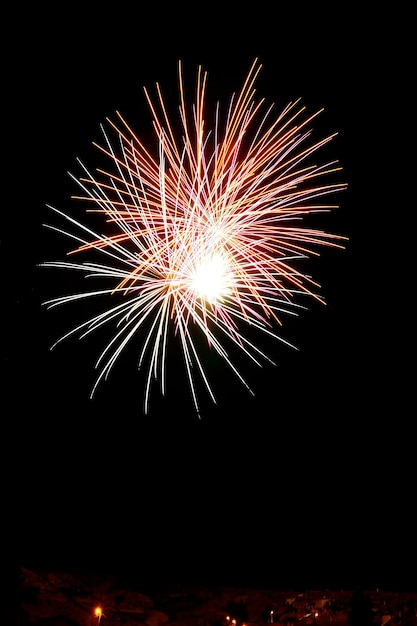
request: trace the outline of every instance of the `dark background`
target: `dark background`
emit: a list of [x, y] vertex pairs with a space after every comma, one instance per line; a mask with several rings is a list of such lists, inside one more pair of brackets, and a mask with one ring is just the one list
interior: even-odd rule
[[[3, 382], [5, 551], [14, 563], [28, 566], [91, 569], [108, 572], [136, 585], [172, 582], [273, 586], [280, 588], [356, 588], [415, 589], [415, 454], [413, 378], [407, 359], [408, 333], [402, 312], [411, 287], [404, 290], [407, 247], [403, 242], [410, 225], [406, 203], [399, 201], [404, 179], [395, 137], [405, 131], [407, 83], [407, 15], [371, 11], [367, 15], [353, 5], [337, 5], [327, 10], [297, 6], [292, 10], [261, 2], [254, 5], [196, 5], [188, 8], [139, 5], [40, 7], [10, 13], [4, 28], [12, 34], [4, 62], [6, 86], [4, 129], [6, 141], [2, 237], [4, 365]], [[342, 208], [323, 220], [322, 228], [350, 237], [345, 251], [326, 251], [311, 267], [328, 305], [311, 304], [311, 310], [284, 324], [283, 336], [297, 345], [297, 352], [278, 344], [268, 347], [278, 364], [258, 371], [243, 362], [242, 367], [256, 394], [253, 399], [218, 363], [208, 365], [219, 404], [215, 407], [202, 395], [202, 420], [194, 414], [184, 376], [172, 373], [166, 399], [153, 392], [150, 415], [144, 416], [142, 379], [135, 371], [135, 350], [124, 357], [92, 402], [87, 398], [95, 378], [94, 363], [107, 334], [80, 343], [75, 339], [50, 352], [48, 347], [73, 324], [71, 309], [47, 312], [40, 303], [77, 287], [76, 277], [37, 267], [44, 261], [64, 258], [70, 242], [41, 227], [56, 220], [44, 206], [49, 203], [65, 211], [83, 211], [69, 200], [76, 189], [67, 176], [78, 156], [93, 168], [96, 154], [90, 143], [99, 138], [99, 124], [118, 109], [146, 141], [151, 137], [151, 118], [141, 89], [159, 82], [173, 116], [177, 105], [177, 60], [182, 59], [191, 95], [199, 63], [208, 71], [208, 101], [226, 103], [241, 84], [256, 56], [264, 66], [257, 82], [258, 95], [280, 108], [300, 96], [310, 112], [325, 107], [315, 126], [320, 136], [339, 131], [329, 153], [340, 161], [348, 190], [336, 198]]]

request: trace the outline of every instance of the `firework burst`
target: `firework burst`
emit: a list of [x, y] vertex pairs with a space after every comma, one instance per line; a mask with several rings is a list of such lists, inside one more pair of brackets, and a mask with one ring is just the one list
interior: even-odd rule
[[[311, 164], [311, 157], [335, 136], [309, 143], [311, 122], [321, 111], [308, 116], [299, 101], [287, 105], [278, 116], [272, 116], [272, 108], [255, 99], [254, 83], [262, 66], [255, 60], [240, 91], [232, 97], [224, 116], [216, 105], [211, 128], [206, 124], [205, 109], [207, 74], [199, 67], [194, 105], [190, 111], [186, 105], [181, 63], [179, 63], [179, 133], [174, 132], [158, 83], [154, 102], [145, 88], [159, 149], [154, 156], [117, 112], [117, 122], [107, 119], [108, 127], [101, 126], [103, 142], [95, 146], [108, 158], [109, 167], [91, 172], [78, 160], [83, 175], [73, 178], [83, 192], [74, 198], [87, 203], [87, 209], [105, 216], [107, 234], [100, 234], [54, 207], [48, 207], [70, 223], [69, 229], [47, 226], [77, 242], [66, 261], [46, 262], [44, 266], [82, 272], [85, 276], [108, 281], [107, 287], [58, 297], [44, 303], [49, 308], [101, 296], [107, 298], [104, 310], [66, 333], [54, 345], [73, 335], [86, 336], [106, 324], [113, 324], [113, 334], [95, 363], [99, 373], [91, 394], [108, 375], [128, 343], [140, 339], [138, 367], [145, 370], [144, 412], [148, 413], [152, 381], [159, 379], [162, 393], [166, 390], [168, 329], [173, 328], [181, 348], [194, 407], [199, 414], [195, 375], [201, 378], [214, 403], [215, 398], [197, 347], [196, 335], [202, 333], [209, 347], [224, 359], [243, 384], [251, 391], [230, 357], [226, 347], [230, 342], [257, 365], [271, 361], [243, 331], [249, 326], [286, 343], [277, 333], [283, 314], [296, 315], [300, 305], [298, 296], [305, 295], [323, 301], [316, 292], [319, 286], [297, 268], [298, 260], [317, 255], [319, 246], [343, 247], [343, 237], [307, 227], [304, 218], [312, 213], [329, 211], [337, 207], [323, 203], [324, 197], [344, 189], [343, 183], [322, 182], [327, 175], [341, 169], [335, 160], [321, 165]], [[77, 261], [79, 253], [99, 252], [103, 262]], [[109, 132], [115, 133], [117, 140], [111, 142]]]

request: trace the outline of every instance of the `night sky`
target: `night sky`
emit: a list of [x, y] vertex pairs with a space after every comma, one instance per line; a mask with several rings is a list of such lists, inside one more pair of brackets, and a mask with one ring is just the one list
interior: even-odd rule
[[[129, 583], [141, 585], [179, 582], [300, 588], [356, 588], [415, 589], [415, 451], [413, 382], [403, 358], [405, 326], [399, 310], [396, 282], [404, 273], [395, 236], [399, 182], [387, 161], [395, 132], [390, 125], [402, 84], [395, 66], [403, 62], [401, 46], [393, 54], [385, 29], [400, 29], [403, 22], [392, 16], [368, 16], [337, 4], [329, 14], [297, 6], [283, 14], [263, 2], [228, 13], [211, 5], [196, 5], [193, 10], [125, 8], [121, 4], [86, 15], [82, 6], [51, 14], [38, 7], [10, 18], [13, 46], [7, 71], [7, 108], [3, 126], [7, 147], [2, 233], [4, 370], [2, 396], [5, 514], [10, 525], [4, 540], [12, 561], [30, 567], [67, 567], [108, 572]], [[71, 243], [41, 226], [56, 220], [45, 206], [49, 203], [84, 220], [84, 208], [69, 200], [77, 190], [67, 175], [78, 156], [94, 169], [96, 153], [91, 143], [100, 139], [99, 124], [119, 110], [146, 142], [152, 136], [151, 119], [142, 91], [159, 82], [173, 116], [177, 106], [177, 61], [182, 60], [191, 94], [199, 63], [208, 71], [208, 102], [228, 103], [233, 92], [239, 89], [255, 57], [264, 65], [257, 82], [257, 95], [280, 108], [300, 96], [310, 112], [325, 107], [314, 126], [320, 136], [339, 131], [328, 152], [341, 163], [348, 190], [336, 197], [341, 209], [323, 218], [322, 229], [348, 236], [346, 251], [327, 250], [309, 266], [328, 305], [313, 302], [296, 320], [284, 318], [283, 336], [298, 346], [298, 352], [278, 343], [265, 345], [278, 364], [258, 369], [243, 360], [241, 366], [256, 395], [252, 398], [227, 369], [207, 354], [207, 366], [218, 401], [215, 407], [200, 388], [202, 418], [195, 416], [181, 362], [174, 354], [165, 399], [155, 384], [149, 415], [143, 415], [143, 380], [135, 370], [138, 351], [132, 346], [91, 401], [88, 396], [95, 379], [94, 363], [107, 336], [105, 331], [84, 341], [70, 340], [51, 352], [48, 347], [74, 324], [72, 307], [48, 312], [40, 303], [82, 286], [82, 278], [38, 267], [43, 261], [63, 259]]]

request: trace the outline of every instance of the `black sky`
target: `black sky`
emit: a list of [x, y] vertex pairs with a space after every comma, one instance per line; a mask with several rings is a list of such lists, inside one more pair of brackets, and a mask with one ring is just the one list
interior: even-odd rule
[[[22, 564], [101, 569], [141, 584], [180, 581], [293, 587], [413, 589], [412, 567], [415, 557], [415, 447], [407, 370], [402, 361], [401, 323], [391, 299], [398, 255], [393, 236], [392, 200], [399, 186], [393, 171], [384, 167], [390, 147], [392, 110], [401, 85], [387, 31], [401, 30], [404, 17], [371, 16], [337, 4], [330, 13], [298, 7], [284, 14], [257, 3], [253, 14], [239, 8], [230, 14], [208, 5], [192, 11], [114, 7], [88, 14], [80, 7], [54, 14], [38, 8], [11, 18], [7, 27], [14, 33], [7, 74], [9, 83], [4, 131], [9, 155], [5, 177], [10, 195], [6, 204], [2, 251], [5, 270], [3, 388], [6, 514], [11, 523], [5, 542], [14, 560]], [[192, 86], [199, 63], [208, 71], [208, 100], [226, 102], [240, 86], [256, 56], [264, 66], [257, 83], [258, 95], [281, 107], [300, 96], [310, 111], [325, 107], [316, 129], [323, 134], [339, 130], [330, 152], [340, 160], [348, 190], [338, 198], [341, 208], [322, 227], [350, 237], [345, 251], [327, 251], [313, 266], [328, 306], [316, 305], [283, 327], [283, 335], [299, 347], [298, 353], [278, 344], [273, 348], [278, 366], [257, 371], [244, 369], [257, 395], [253, 398], [219, 366], [212, 366], [217, 407], [202, 398], [203, 419], [195, 418], [183, 377], [173, 379], [165, 400], [155, 390], [149, 416], [142, 415], [142, 383], [134, 370], [135, 354], [125, 360], [91, 401], [87, 398], [94, 380], [93, 364], [101, 345], [99, 338], [84, 343], [73, 340], [50, 353], [49, 347], [71, 324], [70, 313], [46, 312], [40, 302], [65, 291], [67, 278], [36, 266], [43, 261], [64, 258], [68, 242], [41, 227], [52, 219], [44, 206], [49, 203], [67, 211], [74, 189], [67, 176], [78, 156], [94, 166], [91, 142], [99, 137], [99, 123], [119, 109], [147, 138], [151, 120], [141, 89], [159, 81], [172, 111], [177, 105], [177, 61], [181, 58]]]

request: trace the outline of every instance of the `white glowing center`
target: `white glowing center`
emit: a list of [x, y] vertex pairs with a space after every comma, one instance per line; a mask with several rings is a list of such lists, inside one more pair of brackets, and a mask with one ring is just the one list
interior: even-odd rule
[[191, 279], [191, 286], [200, 298], [213, 302], [221, 299], [230, 292], [230, 287], [232, 283], [232, 276], [226, 260], [221, 254], [216, 253], [202, 259], [192, 274]]

